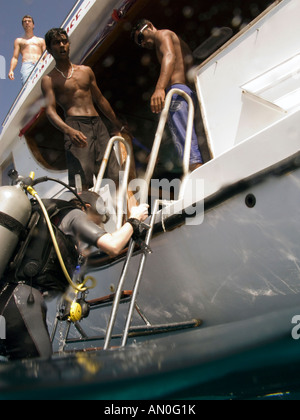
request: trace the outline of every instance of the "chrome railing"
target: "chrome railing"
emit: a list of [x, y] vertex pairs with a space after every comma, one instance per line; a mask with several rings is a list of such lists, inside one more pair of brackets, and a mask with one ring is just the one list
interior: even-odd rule
[[126, 197], [129, 178], [130, 167], [132, 158], [132, 151], [129, 145], [124, 138], [117, 136], [112, 137], [108, 143], [104, 157], [102, 161], [95, 185], [94, 186], [93, 191], [98, 193], [100, 189], [108, 163], [113, 147], [117, 143], [121, 143], [125, 146], [127, 154], [126, 161], [122, 183], [119, 187], [117, 202], [117, 224], [116, 229], [118, 230], [122, 227], [123, 223], [124, 207], [125, 197]]
[[189, 112], [188, 116], [186, 138], [184, 154], [183, 161], [183, 167], [184, 179], [190, 173], [189, 167], [192, 138], [192, 132], [193, 128], [195, 111], [194, 110], [194, 104], [192, 98], [188, 94], [183, 91], [179, 89], [173, 89], [166, 95], [165, 105], [161, 115], [158, 127], [154, 141], [148, 165], [145, 176], [145, 187], [141, 193], [141, 204], [147, 201], [149, 187], [153, 175], [157, 160], [161, 144], [162, 139], [167, 121], [172, 100], [173, 95], [177, 94], [183, 97], [187, 102], [189, 106]]

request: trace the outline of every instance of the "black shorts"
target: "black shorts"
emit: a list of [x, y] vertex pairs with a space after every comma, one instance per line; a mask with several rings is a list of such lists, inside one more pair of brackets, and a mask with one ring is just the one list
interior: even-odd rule
[[[79, 174], [81, 178], [83, 189], [89, 189], [93, 187], [93, 175], [97, 177], [110, 136], [106, 127], [100, 117], [67, 117], [65, 121], [67, 125], [83, 133], [87, 138], [88, 146], [84, 148], [80, 148], [73, 144], [68, 136], [65, 136], [65, 144], [66, 156], [69, 174], [69, 182], [70, 186], [75, 187], [75, 175]], [[118, 186], [120, 167], [118, 163], [114, 152], [113, 151], [109, 160], [106, 175], [107, 178], [113, 180]]]

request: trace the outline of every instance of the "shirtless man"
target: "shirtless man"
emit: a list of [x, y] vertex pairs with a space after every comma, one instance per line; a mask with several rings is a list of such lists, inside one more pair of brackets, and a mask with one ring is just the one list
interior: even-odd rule
[[22, 20], [22, 25], [25, 31], [25, 34], [23, 38], [17, 38], [14, 43], [14, 51], [8, 76], [10, 80], [15, 80], [14, 71], [18, 63], [18, 59], [20, 54], [22, 55], [22, 61], [21, 74], [22, 84], [24, 85], [30, 74], [43, 53], [46, 49], [46, 47], [44, 39], [36, 37], [33, 32], [34, 28], [34, 19], [30, 16], [26, 15]]
[[[151, 50], [155, 49], [161, 68], [160, 75], [153, 95], [151, 99], [151, 108], [152, 112], [158, 114], [163, 110], [165, 102], [166, 94], [173, 88], [178, 88], [189, 94], [196, 104], [196, 95], [187, 84], [187, 72], [191, 69], [193, 62], [192, 54], [188, 46], [173, 32], [169, 30], [158, 30], [149, 20], [143, 19], [137, 23], [132, 32], [132, 39], [139, 47]], [[183, 159], [186, 135], [186, 126], [188, 115], [188, 104], [180, 95], [174, 95], [170, 109], [168, 124], [170, 128], [174, 142], [182, 159]], [[193, 131], [190, 164], [190, 169], [193, 170], [202, 165], [203, 161], [198, 145], [197, 135], [194, 126]]]
[[[64, 133], [66, 155], [69, 174], [69, 182], [71, 186], [75, 186], [75, 174], [81, 175], [82, 185], [84, 190], [90, 189], [93, 185], [93, 175], [97, 175], [110, 137], [108, 132], [95, 107], [94, 102], [103, 114], [110, 120], [119, 136], [122, 129], [122, 124], [117, 118], [109, 103], [103, 95], [97, 85], [95, 76], [91, 68], [72, 64], [69, 57], [70, 49], [70, 42], [67, 34], [63, 29], [53, 28], [45, 36], [47, 50], [54, 58], [56, 62], [55, 68], [46, 76], [42, 80], [42, 89], [46, 102], [46, 113], [51, 123]], [[109, 164], [107, 176], [118, 185], [119, 167], [116, 158], [112, 153]], [[56, 108], [57, 102], [65, 112], [65, 122], [58, 114]]]

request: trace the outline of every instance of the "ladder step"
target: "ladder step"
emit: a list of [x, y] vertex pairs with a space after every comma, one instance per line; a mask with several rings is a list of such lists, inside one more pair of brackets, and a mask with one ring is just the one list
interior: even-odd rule
[[[97, 306], [106, 305], [112, 303], [113, 303], [115, 297], [115, 293], [99, 298], [88, 301], [87, 302], [88, 304], [91, 308]], [[121, 297], [121, 301], [127, 299], [131, 297], [133, 293], [132, 290], [126, 290], [122, 292]]]
[[131, 327], [129, 331], [129, 337], [141, 336], [144, 335], [159, 334], [172, 332], [185, 329], [198, 328], [203, 325], [203, 321], [199, 319], [194, 319], [190, 321], [181, 322], [166, 324], [153, 325], [147, 326], [143, 326]]
[[[199, 319], [193, 319], [193, 320], [182, 322], [167, 324], [162, 324], [147, 326], [139, 326], [131, 327], [129, 331], [128, 337], [131, 338], [153, 335], [168, 333], [189, 329], [197, 328], [202, 327], [203, 321]], [[105, 336], [91, 336], [89, 337], [81, 335], [83, 336], [79, 338], [71, 338], [66, 340], [66, 344], [74, 344], [86, 342], [90, 342], [101, 341], [105, 339]], [[118, 339], [122, 338], [123, 334], [116, 334], [111, 337], [113, 339]]]

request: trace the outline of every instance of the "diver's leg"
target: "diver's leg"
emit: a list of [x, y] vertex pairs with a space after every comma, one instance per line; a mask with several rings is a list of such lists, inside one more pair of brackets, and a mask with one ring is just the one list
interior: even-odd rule
[[52, 354], [52, 347], [46, 324], [46, 306], [42, 295], [36, 290], [32, 288], [33, 301], [29, 303], [28, 298], [31, 292], [31, 288], [23, 284], [16, 285], [10, 284], [5, 289], [0, 298], [0, 314], [5, 318], [6, 324], [6, 338], [5, 343], [6, 355], [11, 360], [39, 357], [46, 358], [50, 358]]

